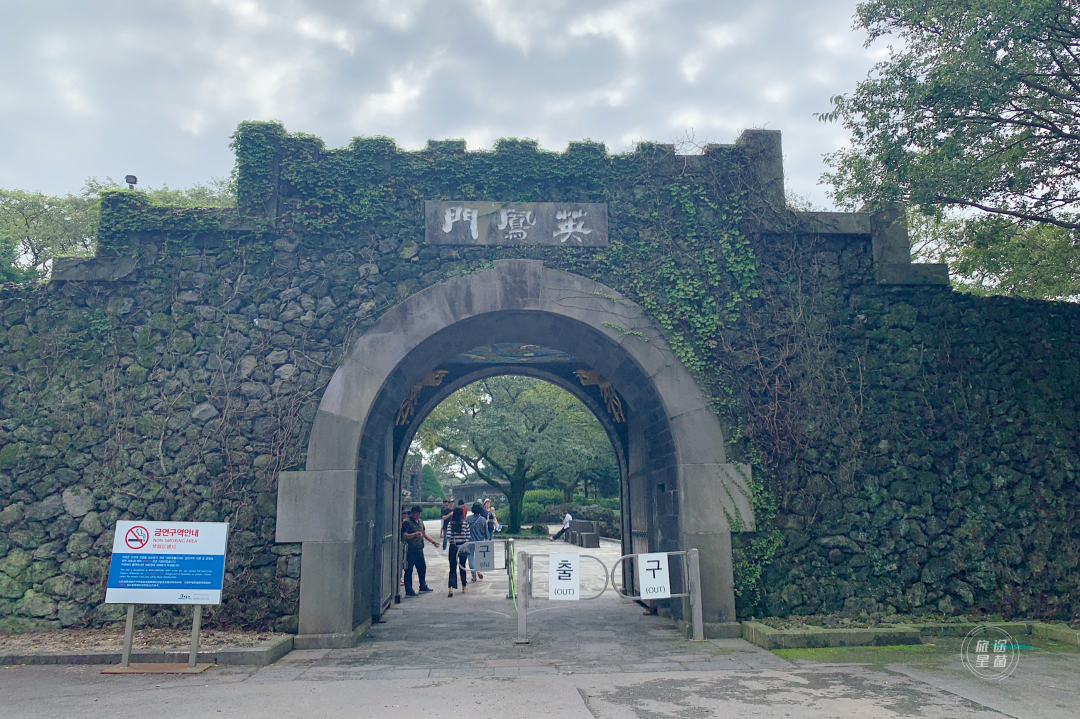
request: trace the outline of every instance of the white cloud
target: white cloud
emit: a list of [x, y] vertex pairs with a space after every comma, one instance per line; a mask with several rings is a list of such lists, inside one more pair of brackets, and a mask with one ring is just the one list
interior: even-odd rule
[[885, 48], [863, 49], [861, 36], [849, 31], [856, 0], [762, 0], [752, 5], [725, 0], [186, 0], [176, 3], [82, 2], [60, 0], [49, 4], [18, 3], [0, 30], [0, 64], [21, 70], [0, 76], [2, 116], [0, 185], [64, 192], [77, 190], [86, 176], [130, 172], [178, 187], [227, 173], [232, 161], [226, 139], [240, 120], [277, 118], [290, 130], [318, 134], [331, 146], [343, 146], [355, 135], [387, 134], [409, 149], [422, 147], [427, 138], [465, 137], [471, 149], [489, 147], [499, 137], [539, 137], [546, 148], [560, 150], [573, 140], [592, 137], [619, 151], [641, 140], [672, 142], [690, 129], [708, 141], [732, 142], [740, 128], [768, 126], [783, 131], [789, 184], [823, 204], [825, 195], [814, 183], [822, 170], [821, 157], [847, 140], [838, 127], [821, 125], [812, 114], [829, 108], [828, 97], [850, 91]]

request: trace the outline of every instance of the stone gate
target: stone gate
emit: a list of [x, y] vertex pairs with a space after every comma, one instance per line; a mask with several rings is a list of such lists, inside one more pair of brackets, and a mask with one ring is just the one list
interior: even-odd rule
[[[386, 609], [405, 449], [420, 420], [450, 391], [479, 377], [515, 371], [545, 378], [582, 397], [611, 436], [622, 472], [624, 550], [701, 549], [708, 621], [767, 614], [978, 612], [1055, 618], [1076, 614], [1080, 556], [1077, 483], [1080, 316], [1076, 305], [953, 294], [945, 266], [912, 264], [902, 213], [795, 213], [785, 206], [780, 133], [755, 130], [692, 157], [650, 142], [616, 156], [597, 143], [571, 143], [564, 153], [547, 152], [528, 141], [500, 141], [492, 152], [468, 152], [461, 141], [431, 142], [423, 151], [404, 152], [386, 138], [361, 138], [339, 150], [271, 123], [244, 123], [237, 132], [238, 208], [198, 209], [155, 206], [137, 191], [119, 191], [104, 197], [97, 256], [56, 260], [50, 282], [0, 289], [0, 629], [28, 630], [114, 621], [116, 608], [101, 604], [112, 528], [122, 517], [231, 522], [225, 600], [206, 621], [323, 635], [346, 634]], [[528, 364], [466, 361], [474, 349], [501, 343], [535, 344], [548, 359]], [[173, 607], [145, 608], [150, 623], [176, 623]]]

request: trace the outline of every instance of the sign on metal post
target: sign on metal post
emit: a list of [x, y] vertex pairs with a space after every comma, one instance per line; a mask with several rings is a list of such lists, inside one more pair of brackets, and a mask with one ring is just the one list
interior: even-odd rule
[[494, 571], [496, 567], [495, 564], [495, 541], [479, 541], [473, 543], [473, 559], [475, 569], [479, 571]]
[[576, 601], [580, 599], [580, 591], [579, 554], [550, 554], [549, 558], [549, 600]]
[[671, 597], [671, 587], [667, 553], [648, 553], [637, 555], [640, 590], [641, 599], [666, 599]]
[[228, 523], [118, 521], [116, 525], [105, 602], [137, 604], [220, 604], [228, 531]]

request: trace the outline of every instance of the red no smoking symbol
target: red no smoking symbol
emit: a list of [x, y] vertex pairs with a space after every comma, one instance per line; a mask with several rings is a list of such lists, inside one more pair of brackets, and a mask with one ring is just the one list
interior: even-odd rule
[[144, 526], [134, 526], [127, 531], [125, 535], [125, 542], [128, 547], [135, 550], [140, 549], [147, 544], [149, 537], [149, 532]]

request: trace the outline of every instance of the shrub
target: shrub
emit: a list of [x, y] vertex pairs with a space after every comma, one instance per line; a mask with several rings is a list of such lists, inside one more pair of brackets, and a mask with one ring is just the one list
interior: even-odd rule
[[521, 522], [524, 524], [533, 523], [539, 521], [544, 508], [538, 502], [532, 501], [525, 501], [522, 506]]
[[533, 489], [525, 492], [524, 499], [525, 502], [534, 502], [542, 506], [547, 506], [553, 504], [560, 504], [563, 500], [563, 494], [561, 491], [548, 489]]
[[531, 525], [529, 532], [530, 534], [548, 536], [548, 529], [546, 524], [538, 522], [536, 522]]

